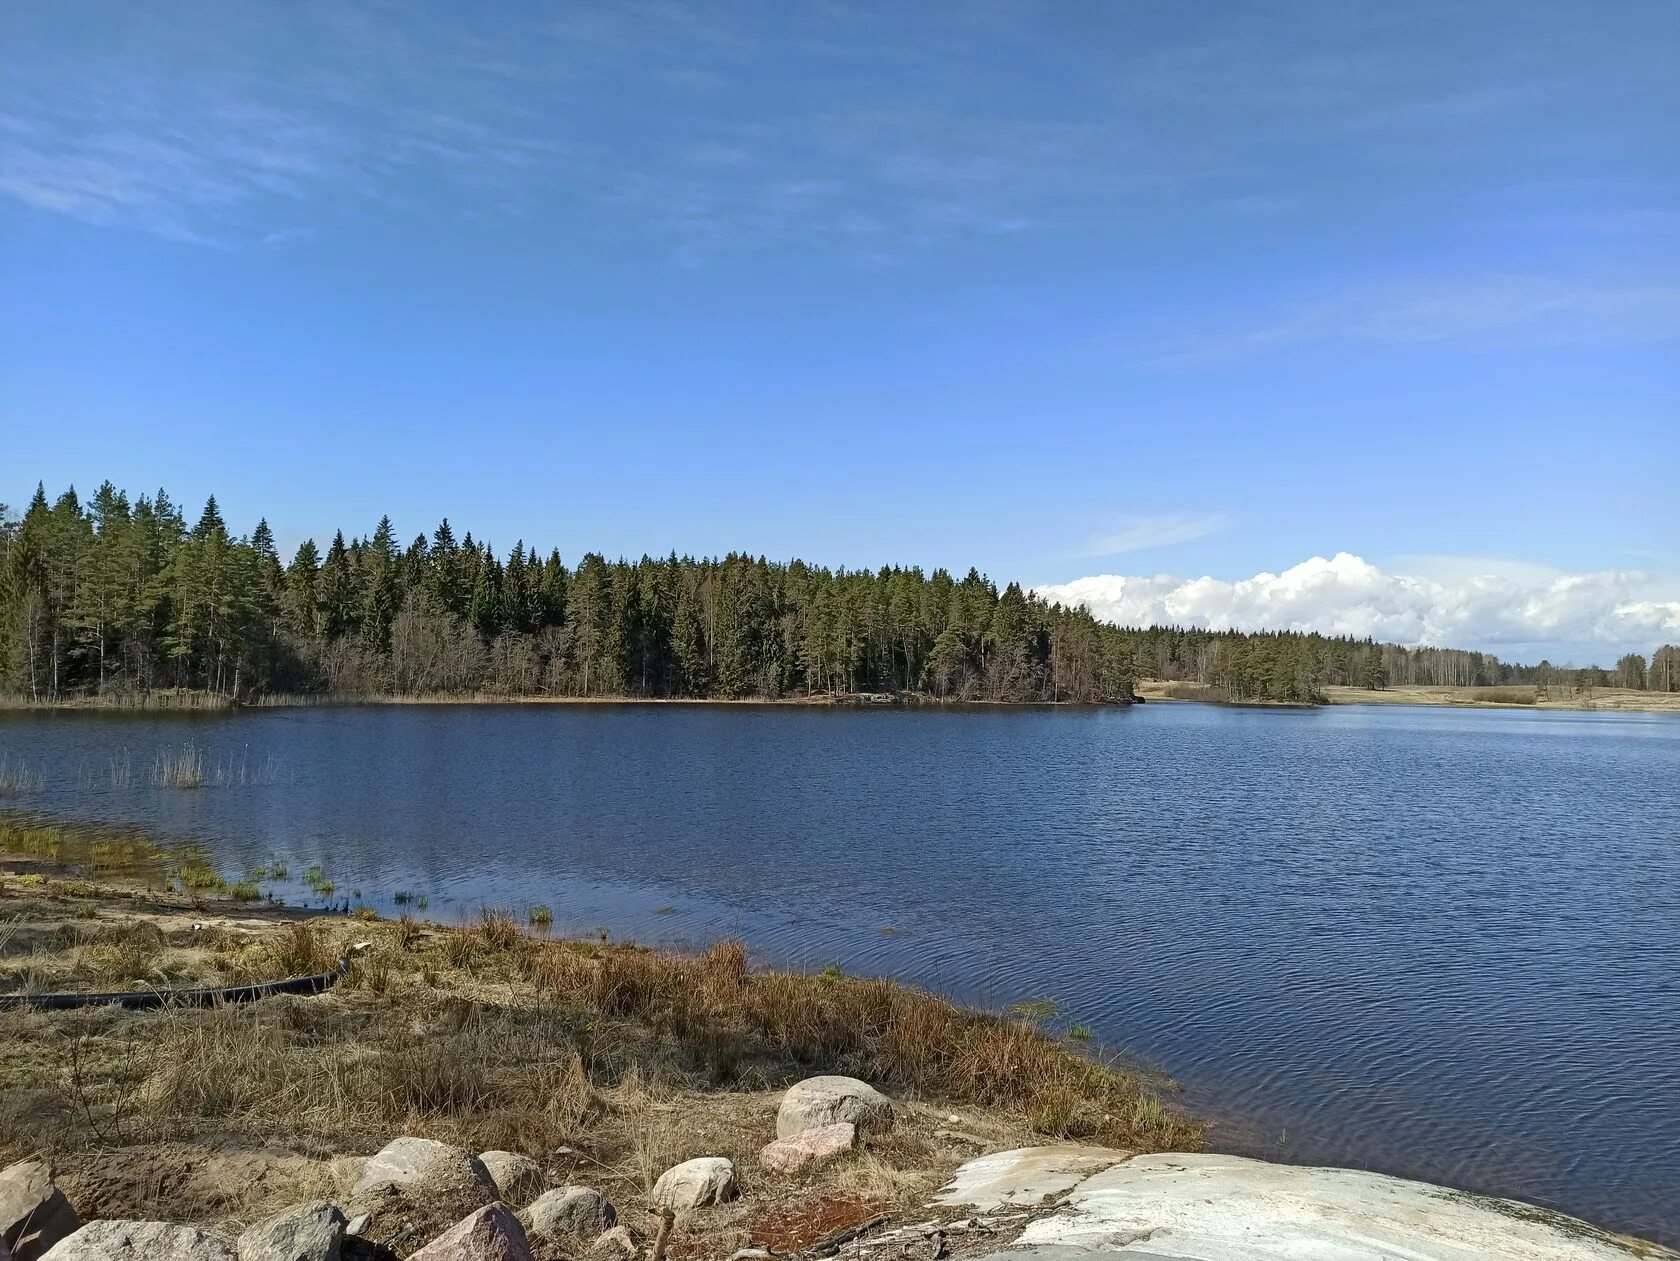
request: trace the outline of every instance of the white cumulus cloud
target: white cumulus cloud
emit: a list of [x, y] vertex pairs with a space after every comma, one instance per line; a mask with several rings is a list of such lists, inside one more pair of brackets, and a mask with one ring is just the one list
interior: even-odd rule
[[1036, 588], [1041, 597], [1068, 605], [1083, 605], [1098, 617], [1124, 625], [1175, 624], [1219, 629], [1316, 631], [1398, 642], [1478, 649], [1521, 661], [1548, 656], [1560, 664], [1608, 664], [1623, 651], [1651, 652], [1658, 644], [1680, 640], [1680, 585], [1632, 569], [1573, 574], [1535, 566], [1477, 563], [1468, 558], [1435, 558], [1432, 576], [1394, 574], [1344, 551], [1331, 558], [1314, 557], [1276, 574], [1265, 572], [1241, 580], [1102, 574]]

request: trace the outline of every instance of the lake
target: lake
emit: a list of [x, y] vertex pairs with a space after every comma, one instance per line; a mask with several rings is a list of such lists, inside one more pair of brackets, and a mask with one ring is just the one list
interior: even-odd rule
[[[0, 755], [42, 771], [43, 790], [12, 803], [60, 816], [141, 824], [165, 839], [201, 841], [231, 874], [282, 856], [291, 867], [287, 901], [309, 899], [296, 879], [311, 862], [385, 912], [399, 890], [425, 896], [430, 918], [466, 918], [482, 907], [552, 907], [555, 929], [682, 944], [739, 934], [760, 961], [896, 976], [992, 1006], [1045, 997], [1107, 1044], [1178, 1079], [1191, 1106], [1220, 1121], [1214, 1145], [1292, 1161], [1354, 1165], [1533, 1200], [1630, 1232], [1680, 1243], [1680, 722], [1675, 717], [1357, 706], [1301, 711], [1154, 704], [1127, 710], [835, 710], [789, 706], [567, 705], [316, 708], [199, 716], [69, 713], [0, 715]], [[227, 783], [188, 791], [148, 785], [155, 758], [190, 741]]]

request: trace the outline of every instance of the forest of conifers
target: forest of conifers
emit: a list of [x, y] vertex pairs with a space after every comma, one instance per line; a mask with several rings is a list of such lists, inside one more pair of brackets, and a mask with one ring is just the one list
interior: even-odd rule
[[1665, 645], [1651, 660], [1624, 656], [1614, 673], [1510, 665], [1486, 654], [1285, 632], [1245, 633], [1174, 627], [1119, 629], [1010, 585], [1002, 590], [972, 570], [960, 581], [941, 569], [836, 570], [743, 555], [609, 561], [589, 552], [572, 568], [517, 543], [505, 556], [445, 523], [403, 546], [385, 517], [369, 537], [334, 536], [324, 553], [310, 540], [283, 561], [267, 523], [233, 536], [212, 497], [192, 523], [164, 492], [131, 499], [108, 482], [85, 504], [72, 489], [50, 501], [41, 486], [19, 521], [0, 508], [0, 692], [40, 701], [194, 688], [243, 701], [283, 692], [359, 696], [456, 694], [729, 698], [816, 696], [884, 692], [951, 700], [1106, 702], [1126, 700], [1138, 676], [1213, 684], [1234, 700], [1313, 701], [1326, 683], [1378, 688], [1394, 683], [1616, 685], [1680, 691], [1680, 648]]

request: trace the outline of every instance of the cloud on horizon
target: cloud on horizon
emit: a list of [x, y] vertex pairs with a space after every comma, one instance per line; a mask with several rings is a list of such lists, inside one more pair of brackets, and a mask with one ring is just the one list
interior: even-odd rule
[[1396, 575], [1343, 551], [1328, 559], [1315, 556], [1277, 574], [1266, 572], [1236, 581], [1202, 577], [1096, 575], [1035, 588], [1039, 596], [1068, 605], [1085, 605], [1095, 616], [1124, 625], [1173, 624], [1219, 629], [1316, 631], [1403, 643], [1475, 649], [1526, 662], [1548, 656], [1559, 664], [1610, 666], [1620, 654], [1634, 650], [1647, 656], [1661, 643], [1680, 641], [1680, 602], [1673, 583], [1640, 571], [1614, 570], [1576, 574], [1460, 558], [1428, 558], [1436, 576]]

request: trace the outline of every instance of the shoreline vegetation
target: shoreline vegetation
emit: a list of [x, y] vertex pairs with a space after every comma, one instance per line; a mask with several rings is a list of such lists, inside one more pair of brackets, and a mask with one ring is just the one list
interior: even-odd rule
[[505, 554], [444, 522], [403, 546], [388, 516], [366, 537], [335, 532], [325, 549], [308, 539], [284, 562], [266, 520], [236, 535], [211, 495], [193, 525], [164, 491], [132, 498], [106, 481], [85, 504], [72, 487], [51, 501], [40, 485], [20, 520], [0, 506], [0, 693], [33, 704], [127, 697], [142, 707], [214, 708], [301, 697], [806, 701], [823, 704], [844, 695], [865, 703], [1128, 703], [1139, 679], [1203, 685], [1230, 701], [1318, 704], [1351, 689], [1533, 687], [1548, 697], [1620, 689], [1680, 695], [1680, 644], [1624, 655], [1611, 670], [1516, 664], [1485, 653], [1289, 631], [1242, 632], [1175, 626], [1123, 628], [979, 574], [896, 566], [851, 571], [745, 553], [609, 559], [588, 551], [572, 566], [519, 541]]
[[[331, 914], [239, 899], [238, 887], [191, 855], [155, 846], [139, 835], [42, 823], [0, 825], [0, 991], [14, 994], [243, 983], [324, 972], [356, 942], [369, 942], [334, 988], [313, 997], [277, 996], [238, 1006], [0, 1010], [0, 1163], [44, 1155], [84, 1217], [159, 1217], [239, 1228], [282, 1202], [320, 1197], [393, 1134], [413, 1134], [482, 1149], [540, 1153], [621, 1205], [645, 1202], [658, 1173], [693, 1155], [728, 1155], [751, 1182], [764, 1229], [841, 1208], [857, 1218], [918, 1202], [980, 1151], [1072, 1138], [1141, 1151], [1198, 1150], [1205, 1127], [1174, 1104], [1172, 1083], [1090, 1052], [1080, 1025], [1058, 1030], [1045, 1004], [989, 1014], [892, 981], [752, 968], [742, 944], [726, 940], [694, 953], [550, 937], [537, 914], [493, 909], [458, 927], [360, 910]], [[817, 1174], [783, 1175], [757, 1164], [782, 1089], [821, 1072], [863, 1077], [898, 1100], [902, 1123]], [[746, 1240], [721, 1236], [703, 1246], [689, 1255], [726, 1255]]]

